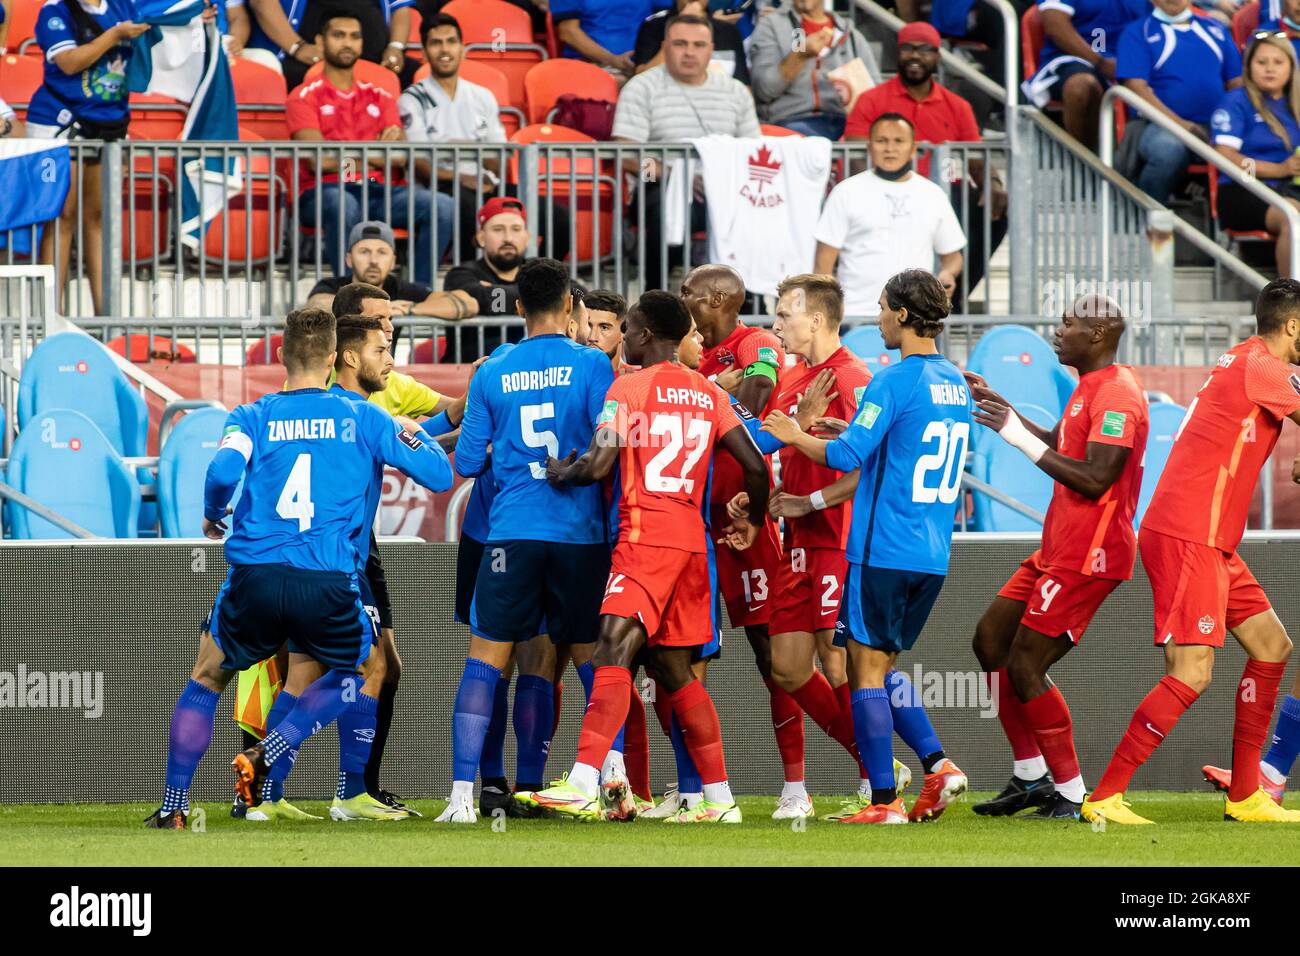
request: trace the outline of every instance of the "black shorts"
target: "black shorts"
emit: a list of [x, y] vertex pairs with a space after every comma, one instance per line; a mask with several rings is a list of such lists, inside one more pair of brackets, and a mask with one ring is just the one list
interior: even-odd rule
[[1242, 232], [1264, 230], [1269, 204], [1236, 182], [1228, 182], [1218, 184], [1217, 208], [1219, 225], [1223, 229]]
[[239, 671], [276, 654], [281, 645], [287, 642], [290, 652], [307, 654], [329, 668], [355, 670], [364, 661], [376, 639], [376, 612], [368, 603], [368, 588], [362, 575], [298, 569], [285, 565], [250, 565], [232, 567], [216, 599], [205, 628], [224, 653], [222, 669]]
[[454, 617], [456, 621], [468, 626], [480, 564], [485, 546], [482, 542], [462, 533], [458, 543], [456, 573], [456, 591]]
[[610, 553], [607, 544], [575, 544], [522, 540], [486, 542], [481, 557], [468, 619], [473, 634], [492, 640], [510, 642], [526, 641], [545, 631], [555, 644], [581, 644], [596, 642], [599, 614], [610, 569]]
[[844, 586], [839, 619], [836, 626], [834, 641], [836, 646], [847, 646], [848, 638], [879, 651], [895, 653], [911, 649], [923, 629], [944, 582], [945, 575], [866, 566], [850, 563]]
[[365, 575], [370, 591], [373, 596], [373, 604], [378, 614], [378, 624], [380, 628], [391, 629], [393, 625], [392, 608], [384, 570], [375, 535], [372, 529], [370, 536], [369, 552], [365, 569]]

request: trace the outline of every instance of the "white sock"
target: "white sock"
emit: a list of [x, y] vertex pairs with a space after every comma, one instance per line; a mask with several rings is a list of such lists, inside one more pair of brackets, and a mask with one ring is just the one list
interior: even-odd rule
[[1265, 761], [1261, 761], [1260, 768], [1260, 772], [1263, 777], [1276, 786], [1281, 786], [1285, 785], [1287, 781], [1287, 777], [1270, 764]]
[[619, 751], [611, 750], [607, 755], [603, 763], [600, 775], [602, 779], [609, 779], [612, 775], [617, 774], [625, 777], [626, 773], [623, 753]]
[[595, 767], [582, 763], [575, 763], [567, 778], [569, 783], [588, 796], [593, 797], [597, 795], [599, 783], [599, 770]]
[[703, 784], [703, 798], [711, 803], [729, 805], [735, 803], [728, 782], [724, 780], [720, 783], [708, 784]]
[[452, 787], [451, 800], [463, 799], [472, 803], [473, 799], [473, 781], [454, 781]]
[[1055, 790], [1074, 803], [1081, 803], [1086, 795], [1086, 787], [1080, 774], [1064, 782], [1056, 782]]
[[1040, 755], [1033, 758], [1022, 760], [1015, 760], [1013, 764], [1013, 776], [1025, 781], [1031, 781], [1039, 779], [1047, 774], [1047, 767], [1044, 758]]
[[806, 790], [804, 781], [790, 782], [792, 781], [785, 781], [780, 797], [783, 800], [789, 797], [794, 797], [807, 798], [808, 795]]
[[858, 793], [868, 798], [869, 800], [872, 790], [870, 780], [867, 778], [860, 778]]
[[684, 807], [688, 809], [692, 809], [698, 805], [704, 798], [703, 792], [694, 792], [690, 793], [678, 793], [679, 803], [679, 807]]

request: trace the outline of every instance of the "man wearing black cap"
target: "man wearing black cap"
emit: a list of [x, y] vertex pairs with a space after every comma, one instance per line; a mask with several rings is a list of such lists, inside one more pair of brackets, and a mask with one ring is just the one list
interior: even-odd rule
[[[467, 295], [474, 301], [473, 310], [468, 314], [484, 317], [516, 318], [518, 297], [516, 278], [530, 240], [524, 207], [520, 200], [509, 197], [492, 197], [478, 211], [476, 241], [483, 251], [483, 257], [453, 266], [444, 279], [444, 290]], [[460, 329], [449, 336], [447, 361], [468, 362], [487, 354], [504, 341], [519, 341], [523, 335], [522, 326], [506, 328], [494, 327]]]

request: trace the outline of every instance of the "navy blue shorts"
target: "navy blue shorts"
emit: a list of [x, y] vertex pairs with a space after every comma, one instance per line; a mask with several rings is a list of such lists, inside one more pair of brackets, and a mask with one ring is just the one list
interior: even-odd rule
[[469, 626], [470, 616], [478, 574], [485, 544], [462, 533], [458, 544], [456, 570], [456, 588], [454, 618], [458, 622]]
[[213, 605], [206, 628], [225, 655], [222, 668], [239, 671], [276, 654], [281, 645], [287, 643], [290, 651], [309, 655], [327, 667], [355, 670], [366, 658], [377, 637], [378, 614], [363, 575], [298, 569], [285, 565], [252, 565], [232, 567]]
[[850, 563], [846, 577], [840, 619], [837, 623], [834, 644], [844, 647], [850, 638], [864, 645], [887, 653], [910, 650], [924, 627], [945, 580], [945, 575], [871, 567]]
[[588, 545], [522, 540], [486, 542], [480, 562], [468, 621], [473, 634], [495, 641], [523, 642], [546, 632], [555, 644], [580, 644], [596, 642], [599, 614], [610, 569], [610, 548], [602, 543]]
[[384, 570], [375, 535], [373, 529], [370, 535], [369, 552], [365, 568], [365, 578], [373, 599], [370, 603], [376, 608], [378, 616], [378, 625], [382, 628], [392, 629], [393, 625], [392, 608]]
[[1022, 84], [1022, 89], [1029, 101], [1041, 109], [1053, 101], [1059, 102], [1062, 98], [1064, 86], [1067, 80], [1080, 73], [1089, 73], [1099, 81], [1103, 92], [1111, 85], [1103, 73], [1095, 66], [1071, 55], [1060, 55], [1043, 64], [1033, 76]]

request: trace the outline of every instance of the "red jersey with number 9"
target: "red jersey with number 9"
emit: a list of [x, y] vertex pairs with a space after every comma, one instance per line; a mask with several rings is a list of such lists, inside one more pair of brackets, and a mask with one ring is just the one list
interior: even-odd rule
[[665, 362], [617, 378], [608, 391], [597, 427], [617, 434], [622, 444], [619, 462], [621, 493], [619, 505], [619, 541], [697, 552], [707, 551], [702, 507], [709, 480], [712, 449], [722, 436], [741, 423], [723, 390], [700, 374], [676, 362]]
[[1300, 377], [1293, 368], [1270, 353], [1262, 339], [1256, 335], [1223, 354], [1188, 409], [1142, 524], [1143, 528], [1232, 553], [1240, 543], [1259, 474], [1273, 451], [1284, 419], [1300, 408]]

